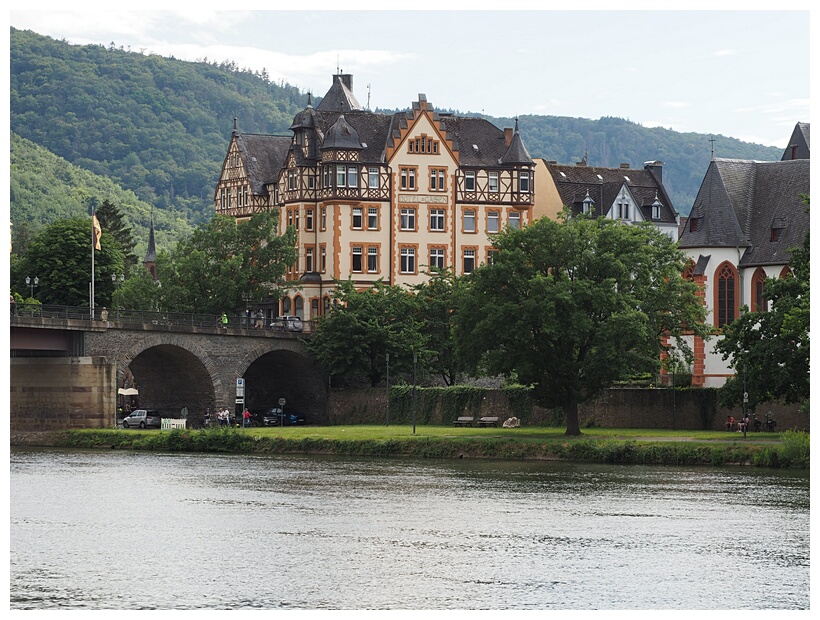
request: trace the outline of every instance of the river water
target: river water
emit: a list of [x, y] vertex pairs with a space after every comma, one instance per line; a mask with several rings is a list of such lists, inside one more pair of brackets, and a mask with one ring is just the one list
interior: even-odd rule
[[12, 448], [10, 456], [10, 609], [259, 609], [282, 610], [327, 609], [420, 610], [809, 609], [809, 474], [741, 468], [699, 468], [593, 465], [549, 462], [443, 461], [325, 457], [255, 456], [47, 450]]

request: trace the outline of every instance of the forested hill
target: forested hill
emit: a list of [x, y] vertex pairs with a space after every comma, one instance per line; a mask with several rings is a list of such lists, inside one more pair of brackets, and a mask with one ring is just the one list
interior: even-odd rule
[[[229, 60], [189, 62], [100, 45], [77, 46], [12, 27], [10, 37], [10, 105], [11, 131], [45, 148], [74, 165], [110, 179], [145, 202], [195, 224], [211, 215], [213, 193], [236, 115], [242, 132], [286, 134], [295, 114], [307, 104], [307, 94], [290, 85], [271, 83], [266, 73], [244, 70]], [[623, 161], [640, 168], [645, 160], [664, 161], [664, 180], [677, 210], [687, 214], [707, 167], [710, 155], [709, 135], [649, 128], [618, 118], [587, 119], [546, 116], [520, 116], [519, 126], [530, 155], [571, 165], [587, 154], [588, 165], [616, 167]], [[779, 160], [783, 149], [750, 144], [715, 135], [716, 156], [760, 160]], [[499, 127], [511, 127], [515, 119], [486, 117]], [[433, 97], [435, 103], [457, 105], [457, 101], [445, 102]]]

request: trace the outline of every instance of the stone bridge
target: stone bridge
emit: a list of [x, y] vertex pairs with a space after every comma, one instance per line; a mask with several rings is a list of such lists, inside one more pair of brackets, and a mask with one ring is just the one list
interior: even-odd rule
[[278, 406], [279, 399], [285, 398], [285, 410], [303, 414], [309, 424], [326, 422], [329, 385], [327, 374], [311, 360], [303, 345], [306, 334], [251, 329], [240, 326], [221, 329], [212, 320], [193, 322], [166, 320], [91, 320], [87, 317], [49, 316], [46, 311], [39, 316], [13, 316], [11, 322], [11, 415], [13, 428], [114, 427], [119, 388], [135, 387], [139, 392], [135, 402], [139, 407], [159, 410], [163, 416], [179, 417], [182, 408], [187, 408], [189, 425], [199, 425], [206, 410], [241, 410], [242, 403], [237, 401], [237, 379], [244, 379], [244, 405], [255, 412]]

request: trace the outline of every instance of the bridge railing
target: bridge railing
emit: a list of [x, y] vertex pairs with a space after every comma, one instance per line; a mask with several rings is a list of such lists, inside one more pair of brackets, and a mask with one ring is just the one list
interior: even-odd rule
[[[114, 322], [122, 324], [145, 324], [170, 326], [215, 328], [222, 327], [221, 316], [210, 314], [160, 312], [124, 309], [107, 310], [109, 323]], [[12, 304], [12, 316], [27, 317], [39, 317], [56, 319], [91, 320], [91, 310], [87, 307], [79, 307], [37, 304]], [[228, 315], [228, 328], [254, 329], [257, 324], [256, 318], [243, 315]], [[262, 319], [262, 330], [275, 331], [270, 325], [271, 320]], [[96, 308], [94, 315], [94, 321], [101, 321], [102, 308]], [[312, 322], [306, 320], [302, 325], [305, 332], [311, 331]]]

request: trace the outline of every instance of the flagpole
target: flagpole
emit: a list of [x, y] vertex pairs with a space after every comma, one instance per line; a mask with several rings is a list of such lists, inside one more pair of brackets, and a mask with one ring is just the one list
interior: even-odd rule
[[95, 253], [96, 237], [94, 225], [95, 215], [95, 208], [92, 212], [91, 241], [91, 276], [90, 299], [90, 320], [94, 321], [94, 287], [95, 281], [94, 277], [95, 267]]

